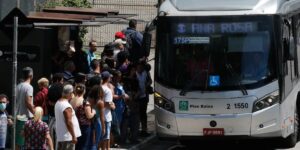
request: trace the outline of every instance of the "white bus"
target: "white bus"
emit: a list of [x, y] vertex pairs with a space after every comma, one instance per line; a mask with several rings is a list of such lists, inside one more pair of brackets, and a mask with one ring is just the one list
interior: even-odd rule
[[261, 139], [272, 138], [280, 139], [286, 147], [294, 147], [298, 140], [299, 130], [298, 117], [300, 113], [300, 63], [300, 0], [165, 0], [159, 9], [159, 15], [155, 21], [156, 29], [155, 83], [155, 99], [156, 127], [157, 135], [162, 138], [176, 138], [180, 139], [191, 138], [238, 138]]

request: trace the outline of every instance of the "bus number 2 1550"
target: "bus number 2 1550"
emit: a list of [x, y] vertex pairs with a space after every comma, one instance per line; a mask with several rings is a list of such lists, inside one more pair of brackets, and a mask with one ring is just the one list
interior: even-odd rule
[[249, 107], [248, 103], [234, 103], [233, 106], [231, 104], [227, 104], [227, 109], [233, 109], [231, 108], [240, 109], [245, 109], [249, 108]]

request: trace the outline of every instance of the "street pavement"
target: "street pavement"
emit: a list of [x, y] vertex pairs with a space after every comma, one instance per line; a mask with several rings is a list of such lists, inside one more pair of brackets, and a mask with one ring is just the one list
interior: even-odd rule
[[300, 150], [300, 141], [296, 146], [296, 147], [288, 149], [280, 149], [274, 148], [270, 145], [273, 143], [259, 142], [246, 141], [242, 142], [214, 142], [194, 141], [193, 140], [190, 144], [184, 145], [179, 142], [173, 141], [161, 141], [155, 138], [152, 142], [145, 145], [140, 149], [143, 150]]
[[276, 148], [275, 144], [277, 144], [276, 142], [270, 143], [271, 142], [261, 141], [246, 141], [238, 142], [230, 141], [232, 142], [226, 141], [227, 142], [221, 141], [209, 141], [211, 142], [203, 141], [190, 141], [183, 144], [177, 141], [168, 141], [164, 140], [164, 141], [159, 140], [155, 137], [151, 142], [146, 144], [141, 147], [141, 150], [199, 150], [197, 149], [206, 150], [300, 150], [300, 141], [294, 148], [286, 149], [281, 149]]

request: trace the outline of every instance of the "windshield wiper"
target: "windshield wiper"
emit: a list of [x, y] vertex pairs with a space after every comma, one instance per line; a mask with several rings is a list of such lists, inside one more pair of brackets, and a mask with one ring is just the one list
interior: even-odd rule
[[243, 94], [244, 95], [248, 95], [247, 89], [245, 88], [241, 82], [241, 78], [237, 75], [233, 68], [231, 64], [228, 64], [226, 61], [225, 66], [226, 70], [228, 70], [233, 77], [238, 79], [238, 85], [241, 90], [241, 91]]
[[182, 96], [185, 96], [188, 91], [189, 90], [190, 90], [193, 85], [194, 85], [194, 83], [198, 77], [196, 76], [200, 75], [200, 71], [197, 71], [193, 77], [192, 80], [191, 80], [186, 84], [185, 85], [183, 89], [181, 90], [179, 94]]
[[191, 82], [188, 82], [180, 92], [179, 94], [182, 96], [185, 96], [188, 90], [192, 87], [193, 83], [194, 82], [189, 81]]

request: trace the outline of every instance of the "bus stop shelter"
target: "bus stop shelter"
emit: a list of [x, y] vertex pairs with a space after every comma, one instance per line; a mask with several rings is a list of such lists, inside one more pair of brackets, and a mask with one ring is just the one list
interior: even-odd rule
[[132, 14], [121, 14], [116, 10], [111, 10], [95, 8], [84, 8], [62, 7], [57, 7], [53, 8], [44, 9], [40, 12], [31, 12], [27, 15], [17, 8], [13, 9], [0, 23], [0, 70], [1, 74], [0, 82], [1, 84], [0, 89], [0, 93], [6, 93], [11, 99], [12, 91], [12, 75], [13, 69], [12, 65], [13, 59], [13, 33], [14, 17], [18, 16], [18, 51], [17, 56], [18, 60], [17, 67], [17, 79], [20, 79], [20, 72], [23, 67], [28, 66], [33, 68], [34, 72], [34, 78], [33, 83], [35, 93], [38, 90], [36, 81], [41, 77], [45, 77], [49, 78], [51, 74], [51, 56], [61, 49], [62, 46], [66, 40], [72, 40], [76, 41], [78, 39], [80, 27], [95, 26], [100, 26], [117, 23], [125, 19], [125, 20], [136, 15]]

